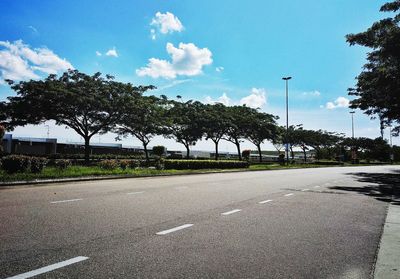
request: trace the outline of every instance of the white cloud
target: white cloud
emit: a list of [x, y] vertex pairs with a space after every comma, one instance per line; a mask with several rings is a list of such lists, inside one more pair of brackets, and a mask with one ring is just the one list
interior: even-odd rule
[[316, 90], [313, 91], [305, 92], [304, 91], [302, 95], [305, 96], [318, 97], [322, 94], [318, 91]]
[[136, 70], [137, 75], [142, 76], [149, 76], [153, 78], [157, 78], [161, 77], [169, 79], [175, 78], [179, 75], [186, 76], [193, 76], [201, 74], [203, 66], [208, 65], [212, 63], [212, 54], [210, 50], [206, 48], [201, 49], [192, 43], [184, 44], [186, 43], [180, 43], [177, 49], [172, 43], [167, 43], [166, 48], [167, 52], [171, 57], [171, 63], [170, 61], [154, 58], [150, 58], [147, 66]]
[[94, 52], [96, 53], [96, 56], [102, 56], [102, 53], [98, 51]]
[[115, 47], [112, 47], [114, 48], [108, 50], [105, 55], [108, 56], [118, 57], [118, 55], [117, 51]]
[[[180, 20], [173, 14], [169, 12], [164, 13], [158, 12], [157, 12], [155, 16], [152, 20], [150, 24], [151, 26], [155, 26], [160, 33], [164, 34], [183, 31], [184, 28]], [[156, 38], [156, 31], [155, 29], [151, 29], [151, 37], [154, 41]]]
[[66, 60], [59, 57], [51, 50], [45, 47], [39, 48], [31, 49], [29, 45], [24, 44], [22, 40], [19, 40], [14, 42], [0, 41], [0, 60], [0, 79], [22, 80], [39, 78], [39, 74], [53, 74], [73, 68], [72, 64]]
[[245, 105], [252, 108], [260, 108], [266, 104], [267, 103], [266, 92], [264, 88], [252, 88], [251, 93], [251, 94], [241, 99], [239, 103], [241, 105]]
[[236, 105], [245, 105], [252, 108], [260, 108], [264, 106], [267, 102], [266, 92], [264, 88], [251, 88], [251, 93], [247, 96], [244, 97], [238, 101], [234, 101], [230, 98], [229, 98], [225, 92], [219, 97], [215, 100], [209, 96], [206, 96], [204, 100], [205, 103], [210, 104], [221, 103], [227, 106]]
[[210, 104], [221, 103], [225, 105], [226, 106], [230, 106], [232, 104], [232, 100], [228, 97], [226, 93], [224, 92], [217, 100], [213, 100], [210, 96], [206, 96], [205, 101], [205, 103]]
[[350, 101], [350, 100], [344, 97], [339, 97], [333, 102], [327, 102], [326, 104], [326, 108], [330, 110], [338, 108], [344, 108], [349, 107]]
[[222, 72], [224, 69], [224, 67], [220, 66], [221, 67], [217, 67], [214, 69], [218, 72]]

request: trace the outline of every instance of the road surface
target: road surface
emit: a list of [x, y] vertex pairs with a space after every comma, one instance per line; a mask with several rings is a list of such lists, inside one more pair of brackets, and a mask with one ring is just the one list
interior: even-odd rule
[[369, 278], [373, 275], [375, 261], [388, 206], [387, 196], [381, 174], [399, 171], [400, 167], [390, 166], [369, 167], [347, 167], [230, 173], [110, 180], [29, 187], [17, 187], [0, 190], [0, 278], [99, 278]]

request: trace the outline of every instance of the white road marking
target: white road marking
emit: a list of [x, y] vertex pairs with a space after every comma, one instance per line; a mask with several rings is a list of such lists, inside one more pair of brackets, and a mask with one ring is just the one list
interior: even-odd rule
[[258, 202], [259, 204], [263, 204], [268, 203], [274, 201], [272, 200], [266, 200]]
[[304, 191], [309, 191], [311, 189], [302, 189], [301, 191], [306, 192]]
[[290, 194], [286, 194], [283, 196], [288, 197], [294, 195], [293, 193], [288, 193]]
[[227, 212], [221, 213], [223, 215], [228, 215], [239, 212], [242, 210], [240, 209], [234, 209], [236, 210], [232, 210]]
[[47, 266], [31, 271], [14, 276], [6, 278], [7, 279], [20, 279], [29, 278], [48, 272], [73, 264], [89, 259], [88, 257], [79, 256], [71, 259], [54, 264]]
[[141, 194], [145, 192], [143, 191], [139, 192], [132, 192], [126, 194], [128, 195], [132, 195]]
[[158, 235], [163, 235], [174, 232], [180, 230], [193, 226], [193, 224], [185, 224], [174, 228], [162, 231], [155, 233]]
[[69, 200], [63, 200], [50, 202], [51, 204], [64, 203], [69, 202], [73, 202], [83, 200], [81, 199], [71, 199]]
[[314, 188], [320, 188], [320, 186], [314, 186]]

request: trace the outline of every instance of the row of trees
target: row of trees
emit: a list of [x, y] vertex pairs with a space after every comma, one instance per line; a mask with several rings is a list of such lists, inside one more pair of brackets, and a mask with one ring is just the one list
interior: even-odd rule
[[186, 150], [186, 156], [189, 157], [190, 148], [203, 138], [210, 140], [215, 144], [215, 160], [219, 157], [218, 147], [221, 140], [225, 140], [235, 144], [240, 161], [242, 156], [240, 146], [243, 140], [248, 140], [257, 147], [260, 162], [262, 158], [261, 145], [266, 141], [272, 142], [279, 152], [283, 150], [287, 141], [293, 158], [295, 147], [302, 150], [306, 162], [308, 150], [315, 150], [317, 158], [322, 158], [323, 151], [328, 151], [328, 157], [342, 149], [359, 146], [360, 151], [367, 143], [347, 139], [341, 134], [319, 130], [306, 130], [300, 125], [289, 127], [288, 136], [285, 128], [277, 125], [276, 121], [279, 117], [245, 106], [226, 106], [220, 103], [212, 104], [205, 104], [192, 100], [183, 102], [178, 95], [178, 100], [170, 100], [165, 96], [159, 97], [144, 94], [156, 87], [152, 86], [134, 86], [129, 83], [116, 82], [113, 77], [108, 75], [104, 77], [99, 73], [90, 76], [75, 70], [70, 70], [60, 76], [52, 75], [45, 79], [37, 81], [33, 80], [16, 83], [8, 79], [8, 82], [17, 95], [0, 104], [1, 110], [3, 114], [2, 121], [8, 130], [29, 124], [38, 124], [52, 119], [59, 125], [64, 125], [72, 129], [85, 140], [85, 161], [89, 161], [90, 140], [94, 135], [110, 132], [118, 133], [118, 138], [133, 136], [142, 142], [147, 161], [149, 158], [148, 145], [155, 136], [159, 135], [173, 139], [185, 146]]
[[23, 81], [16, 83], [11, 80], [6, 80], [17, 94], [0, 103], [2, 121], [8, 130], [29, 124], [39, 124], [49, 120], [54, 120], [57, 125], [64, 125], [72, 129], [85, 140], [85, 161], [89, 162], [89, 147], [91, 138], [95, 135], [110, 132], [116, 132], [120, 137], [133, 136], [142, 142], [148, 160], [148, 144], [154, 136], [159, 135], [174, 139], [185, 146], [189, 158], [190, 147], [204, 137], [213, 141], [215, 145], [216, 160], [218, 157], [218, 144], [223, 139], [235, 144], [241, 158], [240, 143], [246, 138], [257, 146], [261, 159], [261, 144], [266, 140], [274, 141], [279, 131], [276, 121], [277, 117], [245, 106], [237, 106], [227, 107], [221, 104], [206, 104], [196, 101], [169, 100], [166, 96], [157, 97], [144, 95], [144, 93], [155, 88], [154, 86], [134, 86], [129, 83], [116, 82], [110, 74], [104, 77], [99, 73], [88, 75], [75, 70], [69, 70], [60, 76], [50, 75], [45, 80], [37, 80]]

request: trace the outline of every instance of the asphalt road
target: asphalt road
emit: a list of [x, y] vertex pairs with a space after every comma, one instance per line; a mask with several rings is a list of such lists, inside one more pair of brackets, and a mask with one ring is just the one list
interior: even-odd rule
[[373, 174], [399, 171], [399, 167], [382, 166], [378, 167], [325, 168], [216, 174], [112, 180], [5, 189], [0, 189], [0, 279], [20, 275], [14, 278], [74, 278], [368, 278], [372, 276], [388, 203], [377, 191]]

